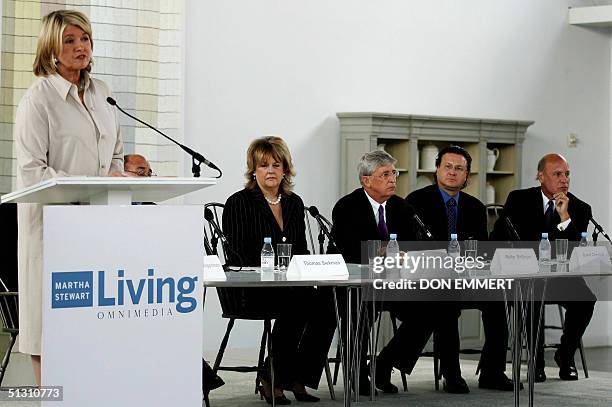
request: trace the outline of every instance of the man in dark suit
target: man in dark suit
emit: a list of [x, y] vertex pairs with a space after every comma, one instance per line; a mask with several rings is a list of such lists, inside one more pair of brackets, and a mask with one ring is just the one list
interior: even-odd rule
[[[537, 176], [541, 186], [512, 191], [507, 198], [502, 215], [496, 223], [491, 236], [492, 240], [513, 240], [506, 227], [504, 217], [510, 218], [522, 241], [539, 241], [543, 232], [547, 232], [550, 240], [563, 238], [574, 241], [580, 240], [581, 233], [586, 231], [592, 214], [590, 206], [569, 192], [569, 165], [563, 156], [554, 153], [545, 155], [538, 163]], [[596, 299], [582, 278], [565, 278], [549, 281], [547, 291], [559, 294], [567, 299], [571, 295], [572, 301], [558, 301], [566, 309], [565, 322], [560, 348], [556, 352], [554, 358], [560, 369], [559, 375], [562, 380], [577, 380], [578, 376], [574, 361], [574, 355], [581, 338], [591, 319]], [[542, 320], [537, 350], [535, 382], [542, 382], [546, 380], [544, 369]], [[534, 309], [534, 315], [539, 315], [540, 304]]]
[[[415, 209], [432, 234], [435, 241], [446, 242], [450, 240], [451, 233], [457, 234], [459, 240], [474, 239], [481, 241], [488, 241], [486, 208], [478, 199], [461, 190], [467, 186], [472, 158], [466, 150], [458, 146], [450, 146], [442, 149], [436, 159], [435, 184], [415, 191], [408, 195], [406, 199]], [[459, 333], [457, 321], [463, 307], [481, 309], [485, 336], [485, 342], [482, 352], [479, 387], [484, 388], [509, 391], [513, 391], [513, 383], [505, 374], [507, 337], [508, 333], [505, 315], [505, 307], [503, 301], [478, 302], [478, 293], [474, 293], [474, 300], [464, 304], [451, 302], [445, 304], [448, 313], [456, 317], [450, 324], [442, 326], [436, 330], [436, 348], [446, 349], [446, 358], [441, 356], [441, 370], [445, 378], [444, 387], [448, 392], [459, 393], [466, 393], [470, 390], [461, 375], [459, 360]]]
[[[395, 167], [396, 160], [385, 151], [373, 151], [362, 156], [358, 168], [362, 187], [341, 198], [334, 207], [332, 213], [333, 225], [332, 232], [337, 248], [347, 263], [367, 263], [367, 253], [362, 253], [362, 241], [375, 240], [387, 241], [391, 233], [397, 234], [397, 240], [415, 240], [416, 236], [414, 226], [411, 222], [407, 206], [404, 200], [395, 195], [398, 172]], [[361, 321], [364, 325], [361, 338], [360, 391], [362, 395], [370, 395], [370, 386], [366, 361], [370, 316], [370, 307], [363, 307], [367, 310], [361, 317]], [[397, 388], [390, 383], [388, 378], [385, 383], [391, 386], [376, 386], [387, 392], [397, 392]], [[408, 324], [402, 324], [399, 331], [403, 331], [408, 328]], [[405, 343], [401, 346], [409, 347], [409, 343]]]

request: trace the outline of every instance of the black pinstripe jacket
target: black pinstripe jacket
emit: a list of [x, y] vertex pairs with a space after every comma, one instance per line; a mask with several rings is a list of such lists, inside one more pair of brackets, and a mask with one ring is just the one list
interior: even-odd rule
[[[243, 261], [243, 266], [260, 266], [260, 256], [264, 237], [271, 237], [273, 246], [276, 252], [276, 243], [292, 243], [292, 254], [308, 254], [305, 232], [304, 207], [302, 199], [296, 194], [283, 195], [281, 202], [284, 229], [281, 230], [259, 187], [250, 190], [246, 188], [231, 195], [226, 201], [222, 219], [223, 230], [231, 247], [239, 253]], [[229, 252], [227, 264], [234, 266], [241, 265], [235, 255]]]

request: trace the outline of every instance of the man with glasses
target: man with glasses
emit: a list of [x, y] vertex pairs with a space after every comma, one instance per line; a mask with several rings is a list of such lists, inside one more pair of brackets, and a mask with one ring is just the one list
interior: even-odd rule
[[153, 172], [149, 163], [142, 155], [136, 154], [129, 154], [124, 156], [124, 172], [128, 174], [125, 174], [131, 176], [146, 177], [150, 177], [155, 175]]
[[[466, 150], [458, 146], [447, 146], [440, 151], [435, 162], [436, 169], [433, 176], [435, 184], [414, 191], [407, 196], [406, 201], [412, 205], [432, 234], [435, 242], [445, 242], [441, 245], [446, 247], [451, 234], [457, 234], [459, 240], [475, 239], [481, 241], [488, 241], [486, 207], [477, 199], [462, 190], [467, 186], [471, 167], [472, 158]], [[479, 387], [489, 389], [513, 391], [513, 383], [505, 374], [507, 337], [508, 333], [506, 322], [504, 302], [500, 301], [482, 302], [471, 302], [465, 305], [469, 308], [477, 308], [481, 310], [485, 336], [480, 366], [481, 372], [479, 380]], [[444, 389], [450, 393], [469, 393], [469, 387], [461, 375], [459, 360], [460, 343], [458, 325], [462, 304], [450, 301], [439, 306], [444, 307], [448, 316], [455, 316], [446, 324], [440, 324], [436, 329], [435, 339], [441, 362], [441, 371], [444, 378]]]
[[[127, 175], [137, 177], [148, 177], [155, 176], [149, 163], [144, 156], [137, 154], [129, 154], [124, 156], [124, 171]], [[226, 383], [216, 374], [215, 374], [209, 364], [203, 359], [202, 370], [202, 389], [205, 394], [216, 388], [223, 386]], [[154, 203], [138, 203], [143, 204], [154, 205]]]
[[[358, 165], [359, 178], [362, 186], [339, 200], [334, 207], [332, 213], [333, 225], [332, 232], [337, 248], [347, 263], [368, 263], [367, 253], [362, 253], [362, 242], [370, 240], [388, 241], [391, 233], [397, 234], [397, 240], [416, 240], [415, 227], [411, 222], [405, 201], [396, 195], [396, 182], [399, 174], [395, 166], [396, 160], [386, 152], [376, 150], [363, 155]], [[360, 395], [370, 395], [370, 385], [366, 360], [367, 355], [369, 330], [372, 319], [370, 314], [371, 308], [365, 304], [361, 304], [365, 311], [361, 316], [361, 323], [364, 328], [360, 340], [361, 345], [359, 383]], [[395, 393], [398, 389], [386, 379], [384, 386], [377, 386], [381, 391]], [[353, 304], [352, 315], [356, 315], [359, 304]], [[342, 329], [343, 334], [347, 331]]]

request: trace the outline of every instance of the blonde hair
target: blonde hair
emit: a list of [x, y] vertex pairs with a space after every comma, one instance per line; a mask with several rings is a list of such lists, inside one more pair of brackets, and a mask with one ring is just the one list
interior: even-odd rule
[[257, 186], [257, 182], [255, 178], [254, 174], [258, 165], [266, 159], [270, 157], [283, 164], [284, 174], [279, 190], [284, 194], [289, 195], [293, 186], [292, 179], [295, 174], [291, 156], [288, 147], [282, 138], [275, 136], [267, 136], [254, 140], [250, 145], [247, 152], [247, 170], [244, 177], [247, 179], [246, 188], [253, 189]]
[[[58, 10], [50, 13], [42, 18], [42, 24], [40, 33], [38, 38], [36, 55], [33, 67], [33, 71], [35, 76], [47, 76], [57, 73], [57, 57], [61, 54], [63, 45], [62, 37], [65, 29], [69, 24], [77, 27], [84, 31], [90, 38], [91, 46], [93, 51], [93, 40], [91, 24], [87, 16], [79, 11], [71, 10]], [[93, 60], [90, 60], [89, 64], [85, 70], [90, 73]]]

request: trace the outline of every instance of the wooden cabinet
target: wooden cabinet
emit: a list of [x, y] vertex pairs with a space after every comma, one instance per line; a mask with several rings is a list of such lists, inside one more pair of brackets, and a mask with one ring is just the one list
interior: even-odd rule
[[[430, 164], [420, 162], [420, 154], [426, 146], [432, 145], [439, 149], [452, 144], [461, 146], [469, 152], [473, 159], [469, 181], [466, 192], [479, 198], [484, 203], [504, 203], [509, 192], [520, 187], [522, 160], [522, 146], [526, 130], [534, 121], [524, 121], [434, 116], [364, 112], [362, 113], [337, 113], [340, 123], [341, 149], [341, 196], [360, 186], [357, 171], [357, 163], [363, 154], [374, 149], [381, 148], [388, 152], [398, 160], [397, 167], [401, 174], [398, 180], [397, 194], [403, 198], [410, 192], [433, 182], [433, 170]], [[487, 169], [487, 149], [500, 152], [492, 172]], [[495, 188], [494, 202], [487, 202], [487, 182]]]

